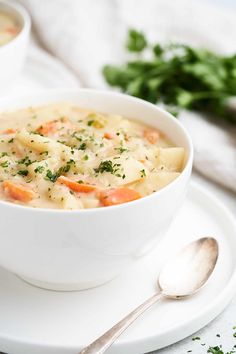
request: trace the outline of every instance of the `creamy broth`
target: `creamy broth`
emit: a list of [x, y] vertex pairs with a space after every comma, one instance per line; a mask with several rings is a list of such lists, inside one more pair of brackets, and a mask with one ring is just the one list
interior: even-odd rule
[[6, 44], [16, 37], [20, 30], [20, 28], [13, 16], [10, 15], [4, 12], [1, 12], [0, 10], [0, 46], [2, 46]]
[[42, 208], [75, 209], [95, 208], [120, 204], [144, 197], [157, 191], [178, 177], [184, 167], [185, 153], [184, 148], [174, 146], [170, 140], [161, 132], [156, 129], [118, 115], [105, 114], [78, 107], [68, 103], [59, 103], [51, 105], [38, 107], [31, 107], [13, 112], [0, 113], [0, 199], [28, 206]]

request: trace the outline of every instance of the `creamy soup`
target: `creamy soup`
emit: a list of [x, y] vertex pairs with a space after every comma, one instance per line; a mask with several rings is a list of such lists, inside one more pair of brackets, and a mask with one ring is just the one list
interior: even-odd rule
[[13, 16], [10, 15], [4, 12], [1, 12], [0, 10], [0, 46], [1, 46], [8, 43], [9, 42], [17, 35], [20, 30], [20, 28]]
[[66, 103], [60, 103], [52, 105], [37, 107], [31, 107], [13, 112], [0, 113], [0, 199], [34, 207], [45, 208], [74, 209], [95, 208], [120, 204], [142, 198], [159, 190], [178, 177], [184, 167], [185, 153], [183, 147], [177, 147], [161, 132], [156, 129], [133, 120], [114, 114], [105, 114], [82, 108]]

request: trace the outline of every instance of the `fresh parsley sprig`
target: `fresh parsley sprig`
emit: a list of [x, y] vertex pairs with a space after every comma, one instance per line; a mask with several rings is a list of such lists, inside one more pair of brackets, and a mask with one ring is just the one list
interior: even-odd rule
[[[109, 85], [118, 87], [123, 91], [131, 95], [144, 99], [153, 103], [161, 102], [169, 106], [171, 110], [178, 110], [182, 108], [195, 110], [209, 113], [215, 117], [219, 117], [224, 121], [229, 121], [236, 124], [236, 114], [228, 109], [228, 101], [232, 96], [236, 96], [236, 54], [228, 56], [223, 56], [206, 49], [201, 49], [182, 44], [150, 45], [142, 32], [131, 29], [128, 34], [126, 45], [127, 50], [137, 54], [137, 58], [124, 64], [119, 66], [107, 65], [103, 68], [103, 74]], [[145, 59], [141, 54], [147, 50], [151, 51], [151, 59]]]

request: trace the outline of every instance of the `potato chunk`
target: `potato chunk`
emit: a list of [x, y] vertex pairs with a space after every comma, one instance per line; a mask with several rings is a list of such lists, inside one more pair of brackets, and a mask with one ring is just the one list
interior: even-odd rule
[[148, 177], [144, 178], [135, 184], [134, 183], [135, 190], [137, 190], [140, 194], [144, 196], [145, 195], [150, 194], [154, 192], [159, 190], [167, 185], [175, 179], [181, 174], [177, 172], [159, 172], [157, 173], [153, 173], [148, 176]]
[[178, 172], [182, 171], [184, 163], [185, 155], [185, 153], [184, 148], [180, 147], [171, 147], [169, 148], [160, 148], [156, 160], [156, 167], [161, 170], [168, 171]]

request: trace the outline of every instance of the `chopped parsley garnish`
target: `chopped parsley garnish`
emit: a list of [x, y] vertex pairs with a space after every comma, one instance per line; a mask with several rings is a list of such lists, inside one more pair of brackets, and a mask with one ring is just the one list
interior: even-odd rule
[[94, 120], [89, 120], [87, 124], [88, 126], [92, 126], [94, 122]]
[[117, 175], [116, 173], [118, 172], [121, 165], [121, 164], [114, 163], [110, 160], [104, 160], [106, 161], [102, 161], [97, 168], [94, 169], [95, 172], [98, 173], [108, 172], [112, 174]]
[[87, 147], [85, 142], [81, 143], [81, 144], [78, 148], [78, 150], [84, 150], [82, 151], [86, 150], [86, 146]]
[[78, 132], [74, 132], [72, 135], [72, 137], [73, 137], [77, 140], [81, 142], [82, 142], [83, 138], [82, 140], [82, 137], [78, 136], [77, 133]]
[[43, 166], [39, 166], [35, 168], [34, 171], [36, 173], [40, 173], [40, 174], [44, 171], [45, 167]]
[[126, 152], [130, 151], [128, 149], [121, 146], [119, 147], [114, 149], [117, 151], [121, 154], [125, 152]]
[[[145, 169], [142, 169], [141, 171], [140, 169], [141, 177], [142, 178], [146, 177], [146, 173]], [[195, 340], [197, 339], [193, 339], [191, 340]], [[196, 338], [197, 338], [197, 337], [196, 336]], [[200, 338], [199, 337], [199, 339], [200, 339]]]
[[86, 154], [83, 158], [83, 160], [87, 161], [89, 158], [88, 154], [87, 156]]
[[[231, 350], [225, 351], [224, 350], [222, 346], [223, 345], [218, 345], [214, 346], [209, 346], [207, 352], [207, 353], [216, 354], [232, 354], [236, 353], [236, 345], [233, 346]], [[201, 338], [197, 336], [192, 338], [193, 341], [199, 341]], [[205, 343], [200, 343], [201, 346], [205, 346], [207, 344]], [[221, 336], [220, 334], [216, 334], [216, 337], [220, 338]], [[193, 352], [192, 350], [188, 350], [187, 353], [192, 352]], [[236, 329], [234, 326], [233, 329]], [[197, 350], [196, 353], [198, 352]]]
[[194, 337], [193, 336], [192, 341], [200, 340], [202, 338], [198, 337]]
[[3, 157], [8, 156], [8, 153], [6, 152], [2, 152], [0, 155], [0, 157]]
[[7, 168], [9, 166], [9, 162], [7, 161], [5, 161], [1, 163], [0, 166], [3, 168]]
[[8, 142], [9, 143], [13, 143], [14, 139], [15, 138], [11, 138]]
[[54, 173], [50, 170], [47, 170], [45, 178], [45, 180], [50, 180], [51, 182], [55, 182], [59, 176], [59, 175], [56, 174], [58, 173]]
[[67, 161], [66, 165], [61, 167], [55, 172], [54, 173], [50, 170], [48, 169], [46, 173], [45, 180], [48, 180], [54, 183], [58, 178], [59, 177], [63, 174], [69, 172], [70, 169], [72, 164], [75, 164], [75, 161], [71, 159], [72, 160]]
[[[44, 135], [38, 131], [30, 131], [29, 133], [31, 134], [38, 135], [43, 137]], [[39, 129], [42, 129], [42, 126], [40, 126]]]
[[28, 174], [28, 170], [20, 170], [16, 173], [19, 175], [23, 176], [27, 176]]
[[20, 164], [25, 164], [23, 165], [27, 166], [31, 165], [34, 161], [31, 161], [29, 157], [27, 156], [24, 157], [26, 158], [22, 158], [24, 159], [18, 161], [17, 163]]
[[41, 152], [40, 155], [46, 155], [46, 156], [50, 153], [47, 151], [43, 151], [45, 152]]
[[[213, 347], [209, 347], [208, 351], [207, 352], [207, 353], [218, 354], [224, 354], [224, 353], [221, 349], [221, 347], [217, 346]], [[230, 353], [226, 353], [229, 354], [230, 354]], [[230, 352], [232, 353], [234, 352]]]
[[74, 164], [75, 166], [75, 161], [73, 159], [69, 159], [71, 160], [67, 161], [67, 165], [71, 165]]

